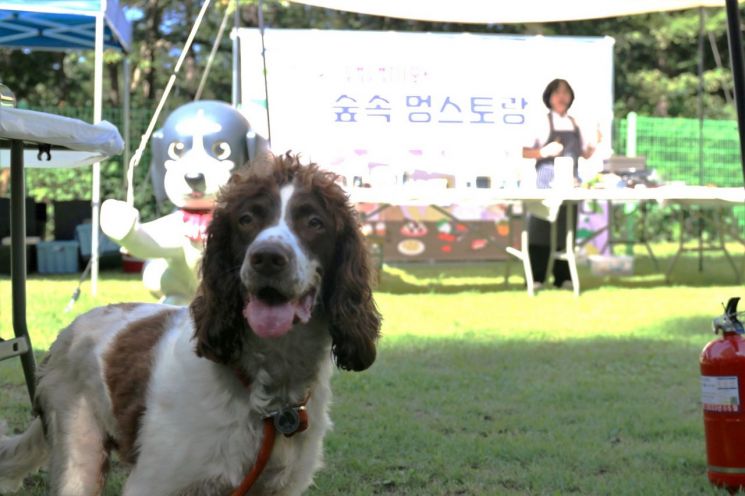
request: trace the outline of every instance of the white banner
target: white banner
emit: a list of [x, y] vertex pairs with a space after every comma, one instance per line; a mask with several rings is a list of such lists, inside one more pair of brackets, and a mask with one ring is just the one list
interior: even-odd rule
[[448, 0], [292, 0], [296, 2], [320, 7], [380, 16], [424, 20], [439, 22], [458, 22], [484, 24], [531, 23], [565, 21], [626, 16], [651, 12], [690, 9], [700, 7], [724, 7], [724, 0], [604, 0], [600, 1], [584, 0], [522, 0], [518, 2], [511, 2], [507, 8], [503, 2], [478, 0], [460, 0], [456, 2]]
[[530, 135], [531, 125], [548, 113], [541, 98], [545, 85], [554, 78], [568, 79], [577, 96], [570, 112], [578, 119], [588, 140], [601, 135], [606, 142], [610, 139], [613, 101], [613, 39], [595, 38], [310, 30], [265, 30], [267, 97], [265, 90], [262, 44], [258, 29], [241, 29], [242, 107], [256, 130], [267, 137], [271, 125], [272, 148], [276, 152], [291, 150], [350, 177], [367, 177], [379, 166], [391, 172], [392, 182], [398, 182], [405, 174], [420, 170], [452, 176], [456, 181], [473, 185], [476, 176], [489, 176], [493, 187], [510, 183], [522, 164], [521, 149]]

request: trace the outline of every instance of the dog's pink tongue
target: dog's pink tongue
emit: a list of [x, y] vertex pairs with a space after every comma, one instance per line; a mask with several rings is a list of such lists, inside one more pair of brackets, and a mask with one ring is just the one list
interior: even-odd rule
[[290, 302], [274, 305], [270, 305], [256, 298], [250, 298], [243, 310], [243, 314], [255, 334], [262, 338], [276, 338], [285, 335], [292, 327], [296, 308], [294, 304]]

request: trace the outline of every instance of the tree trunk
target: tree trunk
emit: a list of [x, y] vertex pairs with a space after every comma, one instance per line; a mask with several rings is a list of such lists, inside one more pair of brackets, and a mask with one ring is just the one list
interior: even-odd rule
[[157, 95], [156, 60], [156, 51], [161, 36], [160, 27], [162, 22], [163, 6], [163, 2], [158, 2], [158, 0], [147, 0], [144, 16], [147, 28], [145, 34], [144, 43], [141, 44], [141, 58], [145, 63], [143, 93], [147, 100], [155, 100]]
[[108, 63], [107, 66], [109, 76], [110, 86], [109, 97], [109, 101], [112, 106], [117, 108], [121, 106], [121, 99], [119, 79], [119, 63]]
[[69, 94], [68, 92], [69, 86], [69, 82], [65, 72], [65, 63], [66, 53], [60, 52], [58, 55], [58, 66], [55, 72], [55, 78], [57, 85], [60, 91], [60, 105], [64, 105], [65, 101], [65, 96]]

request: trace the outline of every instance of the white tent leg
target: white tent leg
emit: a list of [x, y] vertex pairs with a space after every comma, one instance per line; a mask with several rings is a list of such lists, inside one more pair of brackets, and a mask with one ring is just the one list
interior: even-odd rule
[[[240, 26], [240, 5], [238, 0], [235, 0], [234, 15], [234, 23], [232, 53], [232, 105], [237, 108], [240, 104], [240, 84], [241, 80], [240, 75], [240, 58], [239, 51], [240, 44], [238, 36], [238, 30]], [[259, 5], [259, 9], [261, 9], [261, 5]]]
[[[99, 249], [99, 216], [100, 194], [100, 162], [93, 163], [92, 196], [92, 210], [91, 219], [92, 223], [91, 250], [91, 292], [94, 297], [97, 293], [97, 285], [99, 269], [98, 257]], [[94, 98], [93, 123], [99, 123], [102, 119], [102, 90], [103, 68], [104, 30], [104, 11], [98, 13], [96, 17], [95, 36], [94, 92]]]
[[122, 125], [124, 144], [123, 158], [122, 161], [123, 167], [125, 169], [130, 159], [130, 76], [130, 63], [128, 55], [123, 58], [122, 67], [123, 82], [122, 103]]

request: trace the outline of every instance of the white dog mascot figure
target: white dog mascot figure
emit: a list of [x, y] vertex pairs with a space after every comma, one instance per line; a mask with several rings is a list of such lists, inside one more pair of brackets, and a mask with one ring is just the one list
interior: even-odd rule
[[122, 201], [108, 199], [101, 206], [101, 227], [105, 234], [118, 243], [132, 255], [147, 260], [143, 273], [143, 282], [147, 288], [168, 304], [186, 304], [191, 300], [197, 287], [199, 262], [202, 256], [206, 228], [211, 219], [216, 195], [221, 187], [226, 184], [235, 168], [246, 166], [259, 155], [268, 151], [267, 141], [253, 132], [246, 118], [232, 106], [219, 101], [198, 101], [181, 106], [169, 115], [162, 129], [153, 135], [151, 173], [156, 197], [161, 201], [166, 197], [178, 208], [175, 212], [146, 223], [140, 223], [138, 210]]

